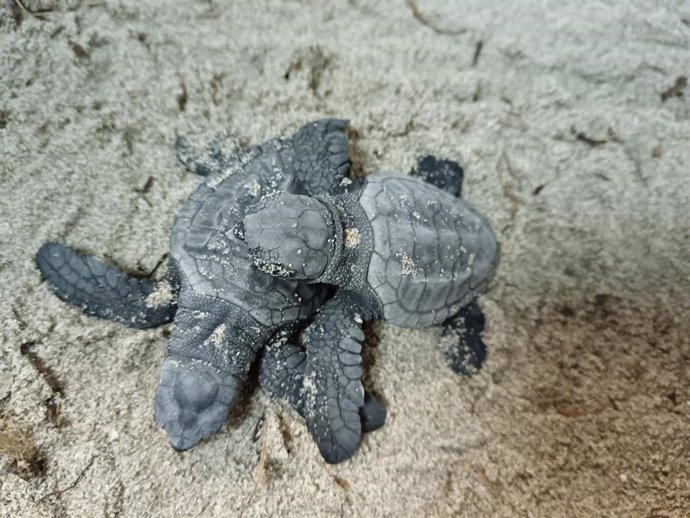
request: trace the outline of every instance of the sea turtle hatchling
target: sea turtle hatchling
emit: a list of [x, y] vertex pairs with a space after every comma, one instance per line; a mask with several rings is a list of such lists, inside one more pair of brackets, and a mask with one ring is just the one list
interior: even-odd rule
[[[57, 295], [89, 315], [111, 320], [136, 328], [152, 328], [175, 320], [155, 397], [155, 422], [167, 432], [171, 445], [178, 450], [186, 450], [217, 431], [225, 421], [238, 391], [261, 347], [271, 341], [279, 341], [299, 330], [328, 296], [328, 288], [322, 285], [275, 278], [254, 268], [238, 229], [244, 216], [265, 196], [279, 191], [313, 195], [327, 192], [340, 183], [348, 172], [348, 141], [345, 131], [347, 120], [325, 119], [306, 125], [290, 138], [273, 140], [233, 153], [226, 153], [218, 141], [199, 153], [193, 152], [185, 139], [179, 137], [176, 146], [179, 160], [192, 172], [209, 177], [190, 196], [177, 214], [172, 231], [168, 270], [163, 280], [156, 282], [149, 278], [138, 278], [58, 243], [45, 243], [35, 256], [40, 270]], [[298, 392], [282, 393], [281, 389], [301, 380], [303, 368], [296, 364], [293, 370], [270, 356], [282, 354], [280, 348], [271, 348], [265, 359], [264, 366], [280, 363], [281, 372], [261, 374], [264, 384], [276, 383], [271, 392], [281, 395], [299, 412], [303, 414], [303, 403]], [[375, 398], [369, 397], [362, 417], [364, 429], [374, 429], [383, 423], [385, 412]]]
[[[445, 332], [458, 334], [458, 345], [445, 354], [455, 372], [468, 375], [477, 370], [485, 358], [486, 350], [481, 337], [484, 326], [484, 317], [475, 299], [483, 291], [494, 274], [498, 259], [498, 245], [488, 221], [458, 196], [463, 170], [453, 162], [423, 156], [411, 176], [377, 173], [332, 193], [313, 196], [285, 193], [263, 199], [258, 210], [244, 217], [244, 235], [257, 268], [275, 276], [336, 285], [339, 292], [322, 306], [302, 336], [306, 348], [305, 371], [302, 382], [307, 425], [323, 456], [328, 462], [339, 462], [351, 456], [359, 443], [362, 432], [359, 413], [364, 403], [361, 362], [362, 322], [376, 318], [404, 327], [443, 326]], [[305, 354], [288, 341], [279, 357], [286, 358]], [[265, 371], [272, 374], [281, 371], [277, 364]]]

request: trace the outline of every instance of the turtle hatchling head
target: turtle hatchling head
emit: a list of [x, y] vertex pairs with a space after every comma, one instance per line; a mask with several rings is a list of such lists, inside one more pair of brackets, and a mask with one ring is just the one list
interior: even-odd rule
[[278, 196], [266, 199], [259, 210], [246, 216], [244, 220], [244, 237], [256, 266], [261, 270], [275, 276], [297, 279], [317, 280], [325, 271], [334, 253], [335, 241], [335, 233], [333, 219], [329, 210], [320, 200], [306, 196], [283, 193]]
[[184, 359], [175, 359], [168, 357], [163, 362], [160, 382], [155, 397], [155, 423], [165, 430], [174, 450], [183, 451], [195, 446], [200, 440], [217, 432], [227, 419], [230, 407], [238, 391], [239, 380], [231, 375], [224, 375], [207, 363], [196, 360]]

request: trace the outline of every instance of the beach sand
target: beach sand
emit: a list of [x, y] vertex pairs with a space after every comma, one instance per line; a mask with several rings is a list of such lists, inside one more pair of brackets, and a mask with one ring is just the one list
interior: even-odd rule
[[[677, 78], [690, 75], [690, 3], [681, 1], [583, 2], [474, 0], [316, 1], [24, 2], [26, 8], [47, 11], [35, 17], [10, 0], [0, 8], [0, 421], [0, 443], [30, 433], [34, 466], [0, 456], [0, 513], [1, 517], [348, 516], [688, 517], [690, 510], [690, 92]], [[438, 330], [405, 330], [377, 323], [371, 330], [369, 379], [389, 410], [385, 427], [365, 437], [354, 458], [335, 467], [323, 463], [300, 418], [252, 388], [221, 432], [186, 453], [175, 453], [153, 421], [153, 396], [166, 343], [166, 328], [142, 332], [84, 316], [52, 295], [35, 266], [33, 256], [45, 240], [58, 240], [142, 272], [150, 272], [165, 255], [174, 214], [200, 180], [175, 162], [174, 135], [225, 132], [240, 145], [259, 143], [326, 115], [351, 119], [354, 172], [408, 171], [420, 152], [461, 160], [467, 170], [463, 195], [491, 220], [501, 244], [502, 262], [490, 291], [480, 300], [487, 316], [488, 359], [482, 371], [470, 380], [455, 376], [444, 363]]]

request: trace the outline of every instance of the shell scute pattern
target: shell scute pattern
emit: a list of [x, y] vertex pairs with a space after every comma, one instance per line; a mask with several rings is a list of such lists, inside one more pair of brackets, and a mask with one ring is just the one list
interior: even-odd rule
[[417, 179], [385, 174], [371, 176], [360, 198], [360, 202], [370, 220], [374, 242], [374, 248], [368, 276], [369, 283], [382, 303], [386, 320], [405, 327], [423, 327], [438, 324], [450, 316], [452, 307], [465, 300], [474, 291], [473, 279], [480, 281], [488, 275], [487, 258], [490, 251], [482, 251], [480, 234], [486, 230], [481, 217], [462, 201]]

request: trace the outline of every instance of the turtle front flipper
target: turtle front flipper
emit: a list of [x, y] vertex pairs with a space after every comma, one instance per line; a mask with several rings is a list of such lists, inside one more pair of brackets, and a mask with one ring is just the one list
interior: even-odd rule
[[330, 192], [341, 183], [348, 173], [349, 169], [349, 144], [347, 135], [345, 131], [349, 121], [341, 119], [322, 119], [310, 123], [302, 127], [292, 138], [294, 150], [293, 168], [297, 184], [303, 188], [305, 193], [311, 195]]
[[360, 298], [352, 292], [341, 291], [320, 309], [313, 322], [305, 331], [304, 340], [307, 354], [304, 383], [305, 403], [305, 416], [308, 428], [324, 459], [330, 463], [338, 463], [352, 456], [360, 442], [362, 431], [360, 412], [364, 406], [365, 394], [361, 378], [363, 373], [361, 352], [364, 335], [361, 327], [364, 320], [370, 316], [365, 310]]
[[475, 300], [468, 305], [462, 308], [458, 314], [447, 319], [443, 324], [442, 336], [452, 336], [457, 338], [457, 342], [444, 352], [448, 364], [456, 373], [466, 376], [471, 376], [481, 369], [487, 354], [487, 350], [482, 338], [485, 325], [485, 317], [478, 303]]
[[171, 322], [177, 309], [176, 298], [177, 288], [171, 280], [164, 280], [156, 284], [151, 279], [132, 276], [113, 266], [109, 266], [93, 256], [82, 255], [73, 249], [59, 243], [49, 242], [43, 245], [36, 254], [36, 262], [43, 276], [59, 298], [82, 310], [85, 314], [117, 322], [133, 328], [143, 329], [156, 327]]
[[417, 157], [417, 166], [410, 171], [409, 175], [420, 179], [454, 196], [460, 197], [462, 190], [462, 184], [464, 177], [464, 170], [458, 163], [450, 160], [442, 159], [437, 158], [431, 155], [421, 155]]
[[349, 144], [345, 130], [349, 121], [340, 119], [321, 119], [307, 124], [298, 130], [291, 139], [274, 139], [266, 142], [260, 146], [255, 146], [239, 151], [233, 148], [231, 140], [224, 134], [219, 135], [208, 145], [202, 147], [193, 145], [186, 136], [177, 136], [175, 144], [177, 160], [190, 172], [202, 176], [211, 176], [233, 168], [232, 164], [260, 157], [268, 168], [277, 167], [285, 168], [284, 173], [294, 176], [296, 191], [301, 193], [316, 194], [329, 192], [340, 183], [349, 171]]
[[[301, 347], [283, 339], [270, 344], [264, 349], [261, 359], [259, 375], [259, 381], [262, 388], [272, 397], [278, 398], [284, 401], [301, 416], [305, 418], [304, 393], [304, 376], [306, 365], [306, 351]], [[372, 432], [384, 425], [386, 416], [386, 409], [373, 394], [365, 391], [364, 405], [360, 410], [360, 414], [363, 433]]]

